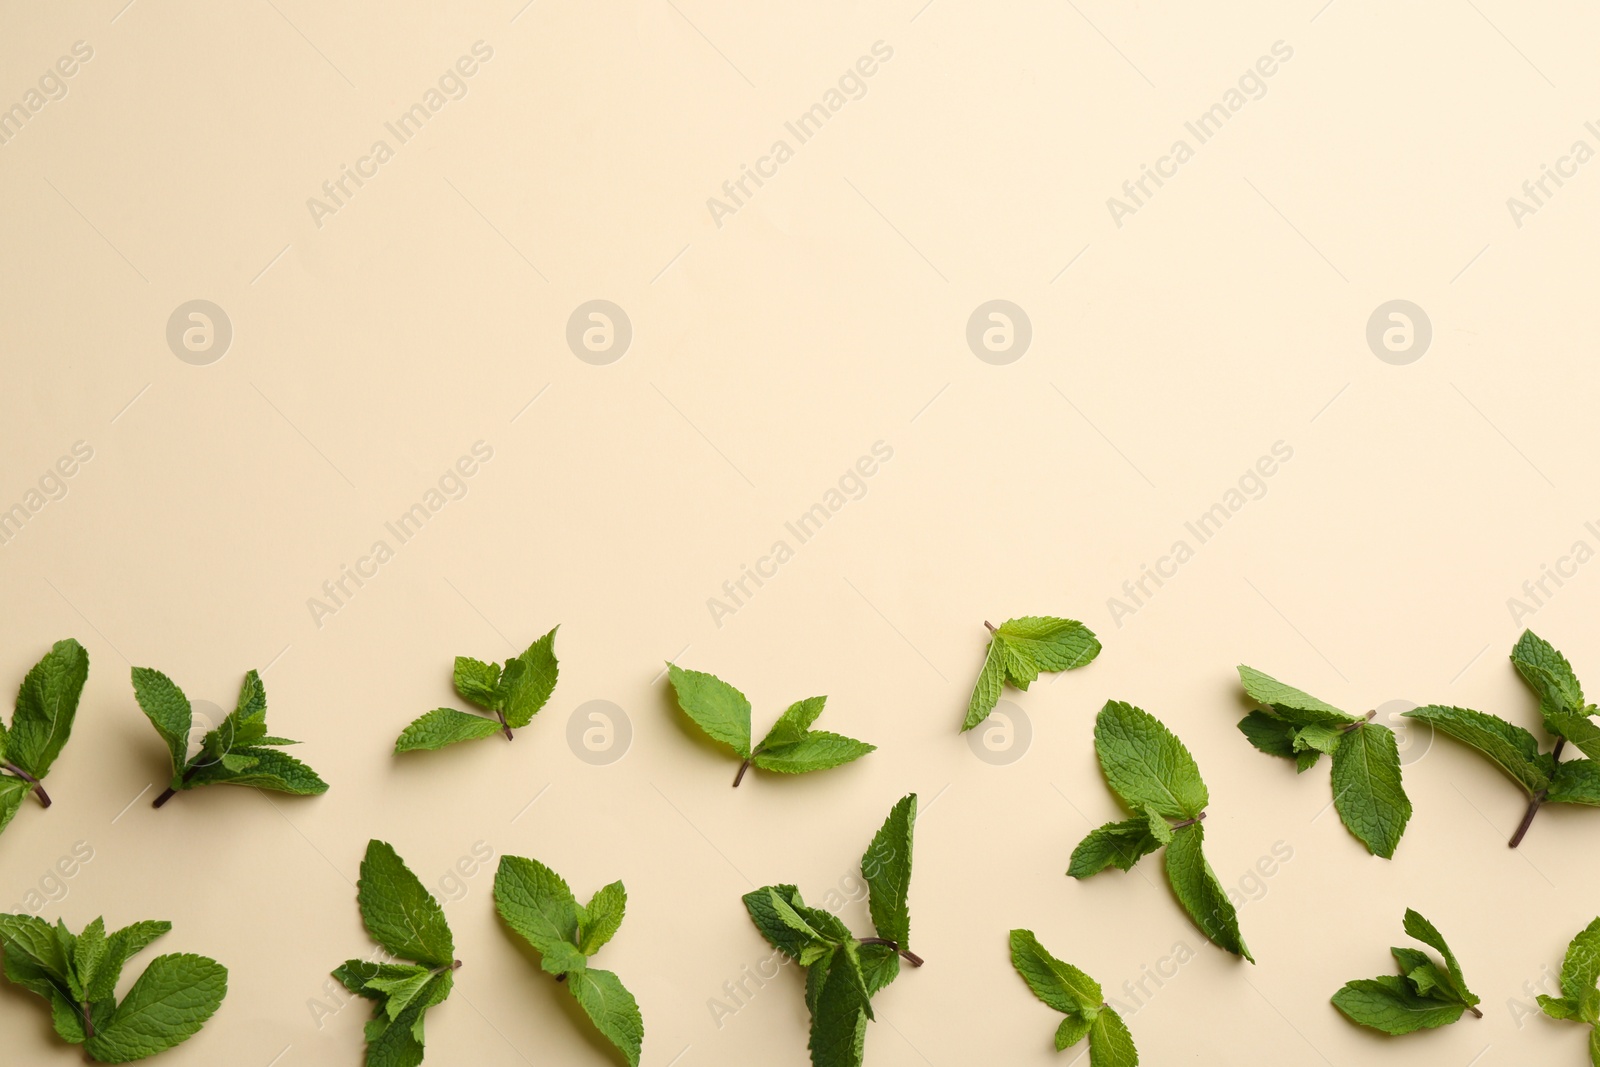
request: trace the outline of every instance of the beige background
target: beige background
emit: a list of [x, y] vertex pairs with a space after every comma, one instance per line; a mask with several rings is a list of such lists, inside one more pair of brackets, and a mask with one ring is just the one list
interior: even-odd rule
[[[754, 884], [793, 879], [814, 900], [842, 884], [895, 797], [923, 795], [912, 896], [916, 946], [929, 962], [881, 995], [867, 1047], [876, 1066], [1071, 1063], [1049, 1046], [1056, 1020], [1010, 970], [1004, 931], [1020, 924], [1115, 991], [1184, 945], [1196, 955], [1128, 1020], [1147, 1064], [1582, 1063], [1582, 1028], [1523, 1016], [1532, 986], [1594, 912], [1593, 811], [1547, 811], [1517, 853], [1506, 849], [1521, 795], [1482, 759], [1450, 743], [1411, 739], [1406, 783], [1417, 810], [1395, 861], [1371, 859], [1330, 813], [1326, 766], [1299, 777], [1241, 739], [1234, 664], [1246, 661], [1356, 711], [1396, 700], [1453, 702], [1537, 721], [1504, 656], [1519, 630], [1506, 604], [1597, 520], [1592, 258], [1600, 175], [1585, 167], [1518, 228], [1505, 203], [1599, 118], [1594, 13], [1579, 5], [1232, 3], [1220, 11], [1089, 2], [737, 5], [699, 0], [369, 5], [110, 3], [5, 9], [0, 104], [18, 102], [77, 40], [94, 55], [0, 152], [0, 313], [6, 325], [1, 508], [18, 502], [77, 440], [94, 456], [0, 551], [0, 686], [11, 688], [54, 638], [77, 635], [93, 664], [74, 739], [49, 781], [54, 809], [25, 808], [0, 842], [0, 893], [18, 904], [79, 841], [94, 849], [47, 917], [176, 920], [160, 951], [206, 951], [232, 969], [226, 1006], [168, 1065], [357, 1064], [364, 1004], [317, 1021], [327, 970], [368, 950], [350, 885], [368, 837], [387, 838], [432, 886], [475, 846], [539, 857], [586, 893], [619, 876], [631, 892], [627, 923], [600, 957], [640, 998], [650, 1067], [806, 1062], [802, 983], [788, 971], [718, 1027], [710, 1001], [768, 954], [737, 899]], [[1207, 947], [1161, 883], [1158, 861], [1079, 884], [1062, 876], [1075, 841], [1116, 811], [1092, 758], [1091, 720], [1108, 696], [1160, 714], [1193, 749], [1212, 789], [1207, 851], [1221, 878], [1254, 897], [1241, 916], [1256, 968]], [[446, 905], [465, 965], [455, 995], [427, 1020], [437, 1063], [614, 1063], [498, 927], [484, 869]], [[266, 669], [271, 721], [334, 786], [318, 800], [218, 788], [149, 808], [166, 757], [131, 697], [129, 665], [159, 666], [195, 697], [230, 706], [244, 670]], [[794, 698], [830, 693], [824, 724], [882, 746], [849, 769], [728, 789], [735, 763], [685, 732], [657, 672], [673, 656], [743, 687], [761, 730]], [[984, 648], [981, 622], [1032, 612], [1082, 617], [1106, 640], [1099, 662], [1010, 698], [1032, 722], [1032, 748], [1007, 766], [984, 763], [955, 731]], [[561, 681], [549, 706], [518, 739], [395, 760], [391, 740], [415, 714], [448, 702], [451, 656], [506, 657], [558, 622]], [[1343, 980], [1387, 972], [1406, 905], [1427, 913], [1456, 945], [1487, 1017], [1393, 1042], [1356, 1030], [1327, 1004]], [[359, 593], [318, 627], [307, 604], [480, 439], [494, 457]], [[737, 613], [714, 624], [707, 603], [881, 439], [894, 458]], [[494, 57], [320, 229], [305, 205], [480, 40]], [[720, 228], [705, 204], [881, 40], [894, 58]], [[1114, 224], [1106, 203], [1281, 40], [1294, 55], [1137, 213]], [[1113, 622], [1111, 599], [1280, 440], [1294, 457], [1135, 614]], [[1528, 621], [1600, 687], [1600, 567], [1581, 567]], [[621, 361], [595, 367], [567, 349], [567, 317], [592, 298], [622, 305], [635, 334]], [[998, 297], [1027, 310], [1033, 345], [1006, 367], [980, 362], [964, 340], [972, 309]], [[1394, 298], [1426, 309], [1433, 345], [1410, 366], [1380, 362], [1364, 340], [1368, 315]], [[235, 331], [223, 359], [190, 366], [167, 347], [167, 318], [192, 298], [219, 304]], [[633, 744], [609, 766], [583, 762], [565, 740], [574, 708], [601, 698], [625, 710]], [[0, 999], [9, 1062], [67, 1063], [39, 1002], [8, 987]], [[1247, 876], [1278, 845], [1293, 857], [1259, 883]]]

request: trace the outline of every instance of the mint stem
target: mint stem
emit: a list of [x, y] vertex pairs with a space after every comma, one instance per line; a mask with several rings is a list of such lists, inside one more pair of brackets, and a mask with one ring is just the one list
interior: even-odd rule
[[1359, 721], [1345, 725], [1342, 729], [1342, 733], [1349, 733], [1357, 729], [1366, 725], [1373, 720], [1376, 714], [1376, 710], [1370, 710]]
[[[1548, 788], [1537, 791], [1531, 798], [1524, 816], [1509, 842], [1508, 847], [1517, 848], [1523, 840], [1540, 808], [1547, 799], [1548, 795]], [[1558, 761], [1565, 744], [1565, 738], [1560, 738], [1556, 743], [1552, 752], [1552, 759]]]
[[503, 713], [497, 710], [496, 715], [500, 722], [504, 735], [508, 741], [513, 740], [513, 733]]
[[866, 945], [871, 944], [889, 947], [908, 961], [911, 965], [919, 967], [923, 965], [925, 961], [921, 957], [910, 951], [900, 949], [895, 941], [876, 937], [860, 938], [858, 944]]
[[745, 774], [751, 765], [751, 759], [745, 759], [741, 765], [732, 784], [735, 789], [739, 786]]
[[48, 808], [52, 805], [52, 801], [38, 780], [14, 764], [8, 762], [3, 765], [4, 769], [32, 784], [33, 791], [43, 807]]
[[983, 624], [988, 630], [992, 634], [996, 633], [997, 629], [992, 624], [985, 620]]
[[[160, 809], [177, 793], [177, 788], [169, 786], [153, 803], [153, 808]], [[199, 766], [192, 766], [184, 772], [181, 781], [187, 784], [199, 770]]]
[[85, 1003], [82, 1007], [82, 1013], [86, 1040], [95, 1036], [91, 1015], [91, 1006]]
[[1472, 1006], [1468, 1006], [1468, 1010], [1477, 1018], [1483, 1018], [1482, 1012], [1476, 1007]]
[[1206, 812], [1202, 811], [1197, 817], [1173, 824], [1171, 828], [1174, 830], [1186, 827], [1203, 821], [1206, 817]]

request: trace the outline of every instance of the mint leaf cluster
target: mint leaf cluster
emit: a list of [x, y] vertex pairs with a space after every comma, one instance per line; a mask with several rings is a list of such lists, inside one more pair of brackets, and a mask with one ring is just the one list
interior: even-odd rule
[[1193, 757], [1179, 739], [1154, 716], [1125, 702], [1108, 701], [1096, 718], [1094, 746], [1108, 785], [1131, 817], [1100, 826], [1079, 842], [1072, 855], [1067, 875], [1081, 880], [1114, 866], [1126, 872], [1143, 857], [1165, 846], [1165, 869], [1173, 892], [1200, 930], [1219, 947], [1254, 962], [1241, 936], [1236, 909], [1203, 854], [1205, 809], [1210, 797]]
[[1073, 669], [1089, 663], [1099, 654], [1102, 646], [1092, 631], [1078, 621], [1053, 617], [1021, 617], [1007, 620], [997, 628], [986, 621], [984, 625], [991, 634], [984, 661], [972, 694], [962, 728], [963, 732], [973, 729], [985, 720], [995, 707], [1005, 682], [1024, 692], [1043, 671], [1055, 672]]
[[374, 1017], [365, 1025], [367, 1067], [417, 1067], [424, 1058], [424, 1015], [428, 1009], [446, 1000], [453, 986], [454, 970], [462, 965], [454, 957], [454, 939], [439, 904], [389, 844], [375, 839], [369, 842], [358, 879], [358, 903], [366, 930], [390, 957], [414, 962], [381, 963], [350, 959], [331, 973], [348, 990], [374, 1002]]
[[1259, 751], [1295, 760], [1298, 773], [1311, 768], [1325, 752], [1333, 758], [1331, 778], [1335, 807], [1344, 825], [1373, 855], [1391, 859], [1413, 811], [1403, 787], [1397, 740], [1390, 728], [1370, 721], [1374, 714], [1354, 716], [1243, 664], [1237, 668], [1246, 693], [1268, 709], [1249, 712], [1237, 726]]
[[1562, 997], [1538, 996], [1538, 1001], [1545, 1014], [1554, 1019], [1589, 1023], [1589, 1053], [1594, 1067], [1600, 1067], [1600, 988], [1596, 987], [1600, 979], [1600, 917], [1573, 938], [1567, 950], [1560, 975]]
[[800, 964], [806, 971], [806, 1000], [812, 1019], [809, 1044], [812, 1067], [861, 1067], [868, 1020], [874, 1019], [871, 998], [898, 976], [901, 957], [916, 967], [924, 962], [910, 950], [908, 897], [917, 796], [911, 793], [896, 803], [861, 859], [861, 869], [869, 891], [869, 910], [877, 936], [857, 939], [833, 912], [807, 906], [794, 884], [762, 886], [742, 898], [753, 923], [774, 947]]
[[494, 896], [498, 912], [506, 924], [540, 953], [540, 967], [565, 985], [601, 1034], [624, 1055], [631, 1067], [638, 1067], [644, 1033], [642, 1016], [635, 999], [613, 972], [589, 966], [588, 960], [615, 935], [624, 917], [627, 890], [619, 880], [596, 890], [587, 905], [579, 905], [566, 882], [550, 868], [532, 859], [503, 855], [494, 881]]
[[1139, 1059], [1131, 1034], [1121, 1016], [1105, 1002], [1101, 986], [1079, 969], [1058, 959], [1045, 950], [1030, 930], [1015, 929], [1009, 932], [1012, 964], [1040, 1001], [1065, 1015], [1055, 1034], [1055, 1049], [1060, 1052], [1088, 1037], [1090, 1067], [1137, 1067]]
[[137, 702], [170, 750], [172, 770], [170, 785], [152, 804], [159, 809], [178, 792], [216, 783], [249, 786], [295, 795], [319, 795], [329, 788], [314, 770], [298, 760], [275, 750], [299, 742], [267, 734], [265, 691], [257, 670], [250, 670], [243, 680], [235, 710], [204, 736], [199, 751], [191, 758], [187, 757], [193, 720], [192, 707], [183, 692], [162, 672], [149, 668], [133, 667], [132, 680]]
[[732, 785], [737, 787], [750, 767], [782, 773], [801, 773], [838, 767], [875, 750], [874, 745], [828, 731], [810, 729], [824, 708], [826, 696], [812, 697], [793, 703], [777, 720], [760, 743], [752, 747], [751, 704], [739, 690], [711, 674], [685, 669], [669, 663], [669, 678], [680, 708], [708, 737], [731, 748], [743, 760]]
[[30, 791], [43, 807], [49, 807], [52, 801], [41, 783], [69, 739], [89, 665], [87, 652], [77, 641], [69, 638], [55, 643], [50, 651], [30, 669], [19, 689], [10, 727], [0, 720], [0, 832], [10, 823]]
[[[1525, 630], [1511, 652], [1512, 663], [1538, 699], [1544, 728], [1556, 738], [1552, 751], [1543, 752], [1534, 734], [1501, 718], [1473, 710], [1443, 705], [1429, 705], [1405, 713], [1482, 752], [1524, 790], [1529, 799], [1525, 815], [1508, 844], [1515, 849], [1522, 841], [1539, 809], [1546, 803], [1569, 803], [1600, 807], [1600, 727], [1593, 719], [1598, 709], [1585, 701], [1582, 687], [1566, 658], [1545, 640]], [[1569, 742], [1589, 757], [1562, 761], [1560, 754]]]
[[488, 716], [447, 708], [430, 710], [407, 726], [395, 743], [395, 753], [436, 749], [502, 732], [508, 741], [513, 739], [513, 729], [525, 727], [550, 698], [558, 678], [558, 663], [553, 649], [557, 626], [533, 643], [522, 654], [500, 665], [460, 656], [454, 660], [454, 685], [461, 698], [488, 712]]
[[4, 975], [9, 981], [38, 995], [50, 1004], [53, 1026], [61, 1040], [83, 1047], [88, 1058], [101, 1063], [123, 1063], [143, 1059], [177, 1046], [196, 1034], [218, 1009], [227, 993], [227, 970], [213, 959], [193, 954], [169, 954], [154, 958], [120, 1001], [114, 994], [127, 961], [172, 928], [170, 922], [143, 921], [108, 934], [103, 918], [97, 918], [76, 936], [59, 919], [55, 926], [31, 914], [0, 914], [0, 944], [4, 950]]
[[1437, 929], [1417, 911], [1407, 908], [1403, 926], [1408, 935], [1439, 951], [1445, 963], [1442, 968], [1424, 951], [1401, 947], [1390, 948], [1401, 973], [1348, 982], [1333, 996], [1332, 1003], [1353, 1022], [1394, 1036], [1455, 1023], [1466, 1011], [1481, 1019], [1480, 999], [1467, 988], [1458, 961]]

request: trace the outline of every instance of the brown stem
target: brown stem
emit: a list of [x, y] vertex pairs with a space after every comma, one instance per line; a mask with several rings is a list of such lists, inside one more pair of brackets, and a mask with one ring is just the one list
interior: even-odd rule
[[23, 779], [31, 784], [33, 791], [43, 807], [48, 808], [52, 805], [52, 801], [40, 782], [31, 775], [14, 764], [8, 762], [3, 765], [4, 769]]
[[988, 630], [992, 634], [996, 633], [997, 629], [992, 624], [985, 620], [983, 624]]
[[1172, 824], [1171, 829], [1175, 830], [1199, 823], [1206, 818], [1207, 813], [1203, 810], [1197, 817]]
[[1533, 795], [1524, 816], [1509, 842], [1507, 847], [1514, 848], [1519, 846], [1530, 827], [1537, 813], [1547, 796], [1547, 790], [1541, 790]]
[[1349, 733], [1357, 729], [1366, 725], [1375, 718], [1376, 710], [1369, 710], [1362, 719], [1356, 722], [1345, 725], [1342, 729], [1342, 733]]
[[86, 1039], [91, 1039], [95, 1036], [91, 1015], [91, 1006], [85, 1003], [82, 1007], [82, 1012], [85, 1034]]
[[500, 722], [504, 735], [508, 741], [513, 740], [513, 732], [506, 719], [502, 711], [495, 711]]
[[751, 759], [745, 759], [741, 764], [732, 785], [735, 789], [740, 785], [744, 776], [751, 765]]
[[1483, 1018], [1483, 1013], [1476, 1007], [1472, 1006], [1468, 1006], [1468, 1010], [1477, 1018]]
[[[160, 810], [178, 791], [176, 787], [168, 787], [153, 803], [153, 807]], [[200, 768], [196, 766], [192, 766], [184, 772], [181, 782], [186, 784], [191, 781]]]
[[555, 980], [559, 983], [566, 981], [567, 976], [564, 972], [563, 974], [556, 976]]
[[919, 967], [925, 963], [924, 959], [909, 950], [901, 950], [895, 941], [877, 937], [859, 938], [859, 944], [866, 945], [870, 944], [886, 946], [892, 949], [899, 955], [906, 959], [911, 965]]

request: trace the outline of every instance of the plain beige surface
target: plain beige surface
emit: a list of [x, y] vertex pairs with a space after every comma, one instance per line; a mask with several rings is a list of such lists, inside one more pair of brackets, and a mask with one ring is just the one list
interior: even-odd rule
[[[1446, 741], [1408, 751], [1414, 817], [1394, 862], [1371, 859], [1330, 813], [1326, 767], [1299, 777], [1243, 742], [1234, 664], [1246, 661], [1353, 710], [1396, 700], [1458, 702], [1535, 724], [1536, 711], [1504, 658], [1518, 631], [1506, 601], [1596, 532], [1592, 235], [1600, 217], [1597, 167], [1565, 164], [1600, 91], [1588, 8], [1504, 3], [1123, 5], [1096, 2], [737, 5], [694, 0], [377, 5], [109, 3], [7, 8], [0, 43], [0, 106], [19, 101], [81, 40], [93, 53], [0, 149], [0, 313], [6, 328], [1, 507], [10, 508], [79, 440], [94, 454], [0, 551], [0, 684], [7, 692], [54, 638], [78, 636], [93, 662], [75, 737], [49, 780], [54, 809], [25, 808], [0, 842], [0, 891], [8, 905], [54, 887], [47, 917], [175, 920], [159, 950], [209, 952], [232, 970], [224, 1009], [165, 1065], [358, 1064], [364, 1004], [318, 1020], [329, 968], [370, 950], [350, 885], [368, 837], [386, 838], [442, 894], [465, 963], [454, 997], [428, 1015], [430, 1063], [614, 1063], [497, 926], [488, 871], [446, 880], [472, 850], [537, 856], [586, 893], [617, 877], [631, 893], [627, 922], [599, 958], [639, 996], [650, 1067], [806, 1062], [806, 1009], [790, 970], [740, 1005], [724, 989], [769, 955], [737, 899], [754, 884], [792, 879], [812, 900], [853, 885], [854, 864], [895, 797], [923, 795], [911, 900], [921, 968], [880, 995], [867, 1049], [873, 1065], [1068, 1064], [1049, 1044], [1057, 1020], [1010, 970], [1004, 932], [1025, 925], [1131, 1005], [1122, 985], [1188, 960], [1128, 1017], [1146, 1064], [1580, 1064], [1583, 1029], [1525, 1016], [1531, 986], [1595, 912], [1594, 812], [1549, 810], [1511, 853], [1520, 794], [1482, 759]], [[1161, 882], [1157, 860], [1078, 884], [1062, 876], [1073, 843], [1116, 810], [1092, 759], [1091, 720], [1109, 696], [1161, 715], [1193, 749], [1212, 790], [1207, 849], [1222, 880], [1241, 891], [1254, 968], [1205, 945]], [[306, 801], [219, 788], [149, 808], [165, 755], [131, 698], [129, 664], [161, 667], [194, 697], [229, 707], [245, 670], [264, 667], [271, 721], [333, 785]], [[684, 730], [658, 676], [665, 658], [724, 675], [752, 697], [759, 731], [794, 698], [829, 693], [823, 724], [881, 745], [858, 765], [791, 781], [758, 774], [732, 792], [733, 761]], [[1007, 766], [982, 762], [956, 730], [983, 651], [983, 622], [1033, 612], [1081, 617], [1105, 637], [1099, 661], [1012, 699], [1032, 721], [1031, 749]], [[389, 746], [406, 721], [452, 698], [451, 656], [506, 657], [558, 622], [561, 679], [550, 705], [520, 737], [396, 760]], [[1486, 1018], [1391, 1042], [1354, 1029], [1327, 1002], [1343, 980], [1387, 972], [1405, 906], [1431, 916], [1459, 951]], [[1280, 441], [1293, 456], [1131, 616], [1109, 604]], [[1527, 618], [1600, 687], [1600, 564], [1583, 564]], [[1391, 366], [1367, 348], [1367, 318], [1395, 298], [1426, 309], [1434, 339], [1420, 361]], [[634, 334], [623, 359], [592, 366], [567, 348], [568, 316], [596, 298], [624, 307]], [[1009, 366], [980, 361], [966, 345], [968, 316], [994, 298], [1027, 310], [1032, 346]], [[195, 298], [223, 307], [234, 333], [223, 359], [191, 366], [167, 346], [168, 316]], [[72, 1063], [33, 997], [0, 992], [7, 1063]], [[591, 699], [624, 709], [632, 747], [609, 766], [584, 762], [567, 743], [569, 716]], [[493, 455], [406, 545], [385, 531], [481, 440]], [[893, 455], [805, 545], [785, 531], [881, 440]], [[761, 160], [878, 43], [892, 52], [781, 165]], [[403, 145], [386, 130], [480, 42], [492, 53]], [[1193, 154], [1119, 226], [1106, 202], [1183, 137]], [[307, 601], [387, 537], [395, 553], [334, 613], [315, 619]], [[1284, 59], [1204, 145], [1186, 131], [1280, 43]], [[720, 621], [706, 603], [782, 540], [793, 556]], [[1574, 172], [1518, 220], [1506, 203], [1546, 165]], [[306, 202], [356, 165], [377, 170], [329, 215]], [[749, 166], [774, 173], [728, 214], [706, 204]], [[48, 872], [81, 841], [94, 855], [57, 888]]]

